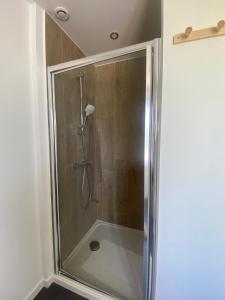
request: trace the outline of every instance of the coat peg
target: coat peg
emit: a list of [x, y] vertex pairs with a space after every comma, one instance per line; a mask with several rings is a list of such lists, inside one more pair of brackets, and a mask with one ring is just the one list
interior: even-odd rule
[[184, 38], [188, 38], [191, 33], [193, 30], [194, 29], [190, 26], [185, 29]]
[[224, 20], [220, 20], [217, 24], [216, 31], [220, 31], [225, 25], [225, 21]]

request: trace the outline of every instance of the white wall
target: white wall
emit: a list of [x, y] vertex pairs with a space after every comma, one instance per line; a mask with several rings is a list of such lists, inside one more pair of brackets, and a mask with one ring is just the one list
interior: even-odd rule
[[0, 138], [1, 142], [0, 149], [0, 250], [0, 264], [1, 268], [0, 277], [0, 299], [9, 300], [23, 300], [42, 278], [42, 271], [40, 237], [38, 218], [37, 183], [37, 173], [35, 167], [35, 159], [34, 110], [34, 102], [32, 87], [32, 74], [33, 70], [31, 67], [32, 52], [31, 43], [31, 25], [32, 21], [31, 8], [31, 4], [24, 0], [17, 1], [1, 1], [0, 20], [1, 41], [0, 54]]
[[180, 0], [164, 1], [164, 55], [163, 86], [162, 121], [160, 184], [159, 211], [159, 233], [157, 291], [156, 300], [221, 300], [225, 298], [225, 136], [225, 37], [221, 37], [173, 46], [171, 37], [176, 33], [182, 32], [188, 25], [197, 28], [209, 27], [224, 18], [225, 6], [225, 0], [192, 0], [188, 1]]

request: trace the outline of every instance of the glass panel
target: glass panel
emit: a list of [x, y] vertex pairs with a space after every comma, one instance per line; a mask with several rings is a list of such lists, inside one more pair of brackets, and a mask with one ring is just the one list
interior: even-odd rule
[[58, 199], [60, 236], [60, 270], [68, 274], [77, 280], [102, 291], [124, 300], [140, 300], [143, 288], [144, 200], [144, 126], [146, 79], [146, 51], [139, 51], [132, 55], [127, 55], [111, 60], [74, 69], [55, 75], [55, 104], [57, 131]]

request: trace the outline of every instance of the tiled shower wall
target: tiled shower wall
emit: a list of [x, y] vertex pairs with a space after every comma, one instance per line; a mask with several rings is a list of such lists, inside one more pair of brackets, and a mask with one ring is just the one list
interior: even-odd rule
[[47, 66], [50, 66], [66, 62], [72, 60], [84, 57], [85, 56], [82, 52], [66, 34], [61, 29], [55, 22], [52, 18], [47, 15], [46, 16], [46, 60]]
[[144, 122], [145, 100], [145, 57], [137, 58], [99, 66], [95, 68], [95, 96], [96, 110], [95, 117], [96, 123], [95, 140], [98, 141], [102, 179], [101, 186], [101, 199], [98, 206], [98, 219], [117, 224], [126, 226], [137, 229], [143, 229], [143, 179], [144, 167], [143, 163], [144, 143]]

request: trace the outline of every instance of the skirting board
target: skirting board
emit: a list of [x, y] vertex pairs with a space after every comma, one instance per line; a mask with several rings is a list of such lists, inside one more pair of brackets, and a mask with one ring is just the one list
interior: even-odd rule
[[26, 300], [33, 300], [38, 294], [41, 290], [41, 289], [45, 287], [48, 288], [54, 281], [54, 276], [50, 276], [47, 280], [41, 280], [30, 293], [25, 299]]

